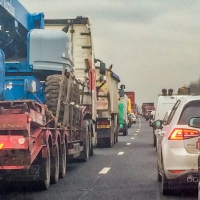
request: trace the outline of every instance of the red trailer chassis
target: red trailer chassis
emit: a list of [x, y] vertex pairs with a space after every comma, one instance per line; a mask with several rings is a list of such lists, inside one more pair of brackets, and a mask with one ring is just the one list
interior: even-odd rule
[[50, 112], [47, 110], [46, 106], [31, 100], [25, 100], [21, 101], [0, 101], [0, 180], [5, 181], [13, 181], [26, 180], [39, 181], [39, 182], [43, 188], [48, 189], [49, 185], [49, 180], [51, 177], [51, 182], [57, 182], [60, 174], [64, 178], [66, 171], [66, 163], [69, 158], [78, 157], [83, 150], [86, 128], [83, 123], [86, 109], [82, 108], [78, 108], [80, 112], [79, 117], [83, 120], [80, 120], [79, 127], [60, 127], [56, 128], [52, 127], [52, 122], [54, 119]]

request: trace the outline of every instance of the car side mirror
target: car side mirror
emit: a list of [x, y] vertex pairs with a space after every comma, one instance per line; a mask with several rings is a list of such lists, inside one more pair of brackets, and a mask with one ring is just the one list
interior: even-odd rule
[[105, 75], [106, 73], [106, 66], [104, 62], [100, 62], [100, 73], [101, 75]]
[[124, 89], [119, 89], [119, 97], [122, 98], [123, 98], [125, 93], [124, 94]]
[[163, 126], [163, 121], [161, 120], [157, 120], [152, 123], [152, 127], [155, 129], [162, 129], [163, 128], [162, 124]]
[[200, 128], [200, 117], [194, 117], [190, 119], [188, 123], [189, 126], [192, 127], [196, 128]]

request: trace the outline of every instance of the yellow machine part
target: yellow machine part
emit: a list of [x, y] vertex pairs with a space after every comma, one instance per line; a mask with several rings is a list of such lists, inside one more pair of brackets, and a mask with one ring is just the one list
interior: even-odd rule
[[132, 112], [131, 107], [131, 101], [128, 97], [128, 105], [127, 110], [130, 114]]

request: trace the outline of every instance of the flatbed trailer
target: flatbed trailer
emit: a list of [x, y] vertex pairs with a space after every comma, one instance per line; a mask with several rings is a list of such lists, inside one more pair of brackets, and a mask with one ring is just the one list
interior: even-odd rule
[[[93, 71], [87, 64], [83, 65], [87, 70], [88, 76], [81, 79], [75, 71], [75, 65], [69, 50], [71, 46], [69, 36], [61, 30], [48, 30], [44, 29], [44, 13], [31, 14], [22, 6], [18, 0], [13, 1], [3, 1], [0, 4], [1, 25], [0, 38], [0, 126], [0, 182], [3, 186], [8, 182], [17, 182], [21, 181], [36, 182], [40, 185], [41, 189], [48, 189], [51, 183], [56, 183], [60, 177], [64, 177], [66, 173], [66, 166], [69, 160], [74, 159], [78, 159], [85, 162], [93, 152], [92, 140], [93, 136], [92, 112], [92, 102], [86, 103], [91, 99], [92, 88], [95, 88], [94, 82], [96, 82]], [[87, 63], [89, 59], [88, 56], [81, 58], [81, 63]], [[80, 70], [85, 72], [85, 68]]]

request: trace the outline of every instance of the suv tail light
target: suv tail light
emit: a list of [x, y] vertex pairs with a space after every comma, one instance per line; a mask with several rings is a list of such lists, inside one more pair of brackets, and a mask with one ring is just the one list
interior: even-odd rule
[[171, 140], [180, 140], [189, 139], [191, 138], [200, 136], [200, 132], [198, 130], [188, 129], [174, 129], [170, 135], [168, 139]]
[[170, 170], [168, 171], [174, 174], [179, 174], [185, 171], [186, 170]]

